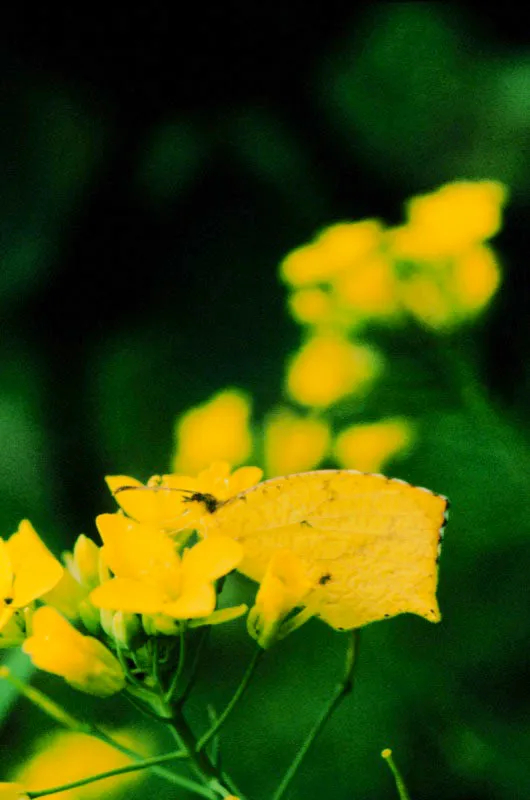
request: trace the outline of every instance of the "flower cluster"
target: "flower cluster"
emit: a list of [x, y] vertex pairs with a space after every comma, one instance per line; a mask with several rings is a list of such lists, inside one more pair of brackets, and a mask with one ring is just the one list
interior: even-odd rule
[[400, 409], [386, 417], [356, 419], [360, 411], [366, 413], [367, 400], [391, 373], [392, 363], [380, 346], [390, 334], [394, 337], [407, 326], [418, 325], [435, 337], [454, 333], [486, 308], [500, 284], [500, 267], [489, 241], [499, 230], [506, 189], [497, 181], [456, 181], [406, 203], [406, 223], [392, 228], [372, 219], [333, 224], [308, 243], [294, 249], [280, 264], [280, 274], [290, 291], [288, 305], [291, 315], [303, 328], [301, 346], [287, 358], [284, 381], [285, 402], [270, 411], [252, 433], [250, 424], [251, 406], [245, 393], [228, 389], [188, 412], [177, 422], [175, 466], [192, 464], [198, 469], [221, 457], [239, 465], [251, 457], [263, 462], [267, 476], [312, 470], [323, 462], [369, 472], [382, 472], [390, 460], [408, 455], [418, 437], [418, 422], [407, 418]]
[[326, 229], [311, 243], [296, 249], [285, 258], [281, 266], [282, 277], [293, 291], [289, 301], [292, 314], [300, 322], [319, 332], [331, 329], [357, 330], [373, 321], [394, 325], [402, 323], [406, 315], [411, 315], [423, 325], [437, 329], [448, 329], [476, 315], [490, 300], [499, 284], [500, 274], [494, 253], [486, 242], [500, 230], [500, 211], [507, 195], [502, 184], [492, 181], [470, 182], [461, 181], [448, 184], [431, 193], [411, 199], [407, 205], [407, 222], [395, 228], [386, 228], [377, 220], [336, 224]]
[[[256, 467], [243, 467], [231, 473], [227, 462], [217, 462], [194, 477], [174, 474], [152, 477], [145, 485], [128, 476], [113, 476], [106, 479], [120, 507], [116, 513], [101, 514], [95, 522], [103, 544], [99, 546], [84, 534], [78, 537], [71, 553], [64, 554], [62, 565], [49, 551], [28, 521], [22, 521], [17, 532], [5, 541], [0, 538], [0, 647], [21, 646], [38, 668], [62, 677], [75, 688], [103, 698], [125, 690], [147, 701], [156, 680], [167, 688], [187, 630], [226, 622], [247, 613], [247, 606], [219, 607], [219, 597], [223, 579], [242, 562], [243, 546], [226, 535], [200, 539], [201, 517], [211, 514], [219, 504], [254, 485], [263, 473]], [[296, 556], [286, 553], [273, 560], [260, 589], [249, 619], [248, 630], [263, 648], [289, 632], [281, 623], [295, 609], [303, 613], [298, 625], [317, 611], [303, 603], [312, 588]], [[289, 630], [296, 627], [290, 619]]]

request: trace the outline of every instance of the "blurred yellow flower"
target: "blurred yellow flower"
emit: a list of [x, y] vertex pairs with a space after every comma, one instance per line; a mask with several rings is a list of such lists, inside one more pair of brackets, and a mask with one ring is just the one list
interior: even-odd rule
[[328, 282], [340, 273], [350, 269], [365, 259], [381, 244], [383, 227], [375, 220], [364, 220], [359, 222], [335, 224], [323, 230], [314, 242], [295, 249], [286, 257], [280, 266], [280, 272], [283, 279], [294, 287], [299, 287], [314, 283]]
[[[17, 769], [16, 778], [23, 783], [26, 791], [37, 791], [72, 782], [100, 773], [120, 768], [132, 763], [131, 759], [109, 744], [83, 733], [57, 731], [41, 737], [38, 741], [33, 755]], [[146, 771], [140, 770], [104, 780], [52, 795], [60, 800], [97, 800], [128, 790], [146, 778]], [[145, 742], [131, 732], [126, 731], [113, 732], [113, 737], [122, 745], [148, 755], [149, 751]]]
[[355, 313], [360, 318], [387, 318], [395, 316], [400, 309], [399, 294], [399, 285], [392, 260], [382, 254], [377, 254], [358, 265], [356, 269], [342, 274], [337, 278], [334, 287], [338, 300], [350, 313]]
[[362, 391], [375, 379], [382, 369], [382, 358], [372, 347], [352, 343], [338, 335], [329, 333], [317, 335], [307, 341], [290, 361], [287, 378], [287, 389], [291, 397], [300, 404], [320, 408], [324, 408], [336, 402], [345, 396]]
[[98, 640], [89, 636], [85, 636], [78, 631], [56, 610], [50, 607], [42, 607], [34, 613], [32, 623], [32, 635], [24, 642], [23, 649], [31, 658], [34, 664], [40, 669], [62, 677], [71, 685], [78, 690], [101, 697], [106, 697], [121, 691], [125, 685], [125, 678], [120, 664], [111, 652]]
[[415, 318], [428, 327], [435, 329], [450, 328], [481, 310], [489, 301], [495, 292], [500, 282], [500, 271], [493, 251], [486, 245], [478, 245], [451, 261], [435, 263], [413, 273], [402, 282], [401, 293], [403, 305]]
[[29, 788], [19, 783], [11, 782], [0, 782], [0, 800], [28, 800], [27, 792]]
[[63, 576], [63, 567], [44, 544], [28, 520], [23, 520], [20, 524], [17, 532], [6, 541], [0, 538], [0, 630], [8, 623], [16, 610], [24, 608], [53, 588]]
[[[249, 633], [262, 648], [266, 649], [279, 639], [283, 638], [313, 616], [316, 612], [316, 606], [311, 608], [307, 603], [309, 596], [315, 588], [307, 575], [301, 560], [289, 550], [280, 550], [274, 554], [268, 566], [256, 596], [255, 603], [249, 612], [247, 626]], [[296, 609], [300, 609], [293, 617], [292, 613]]]
[[500, 284], [500, 270], [494, 253], [488, 246], [482, 245], [474, 248], [463, 254], [456, 262], [454, 266], [454, 279], [453, 290], [456, 301], [463, 312], [474, 312], [480, 310], [491, 298]]
[[252, 441], [249, 427], [250, 405], [247, 395], [236, 390], [225, 390], [213, 396], [207, 403], [186, 411], [177, 421], [175, 426], [176, 450], [172, 465], [174, 471], [192, 475], [205, 468], [212, 462], [220, 460], [227, 461], [232, 465], [239, 464], [247, 459], [251, 451]]
[[0, 800], [27, 800], [27, 796], [26, 792], [28, 788], [19, 783], [5, 782], [0, 782]]
[[414, 440], [413, 426], [405, 419], [399, 418], [386, 420], [376, 423], [354, 425], [344, 430], [338, 435], [334, 447], [334, 454], [340, 466], [370, 473], [378, 473], [390, 459], [410, 447]]
[[169, 536], [159, 529], [130, 520], [120, 514], [106, 514], [98, 516], [96, 522], [104, 543], [104, 550], [106, 562], [116, 577], [103, 583], [93, 591], [90, 597], [93, 604], [99, 608], [145, 614], [159, 614], [177, 619], [204, 618], [214, 611], [216, 604], [215, 581], [235, 568], [242, 559], [243, 552], [241, 546], [233, 540], [223, 536], [203, 541], [184, 551], [182, 558], [177, 554], [175, 545]]
[[271, 414], [265, 421], [264, 430], [264, 456], [267, 476], [283, 475], [313, 469], [323, 460], [329, 447], [330, 433], [328, 424], [322, 420], [301, 417], [288, 409], [280, 409]]
[[397, 258], [414, 261], [433, 260], [454, 256], [490, 238], [498, 232], [501, 224], [501, 210], [507, 196], [507, 190], [501, 183], [494, 181], [457, 181], [443, 186], [434, 192], [413, 198], [407, 204], [409, 220], [407, 224], [394, 230], [390, 235], [393, 251]]
[[296, 321], [302, 324], [308, 324], [312, 325], [327, 324], [333, 321], [336, 315], [335, 302], [330, 292], [316, 287], [297, 289], [289, 298], [289, 307], [291, 315]]
[[106, 481], [123, 511], [133, 520], [173, 532], [193, 527], [207, 510], [193, 495], [211, 495], [214, 500], [223, 501], [249, 488], [260, 481], [263, 473], [261, 469], [252, 466], [242, 467], [231, 473], [229, 462], [219, 461], [212, 464], [195, 477], [173, 474], [151, 477], [145, 485], [130, 476], [107, 476]]

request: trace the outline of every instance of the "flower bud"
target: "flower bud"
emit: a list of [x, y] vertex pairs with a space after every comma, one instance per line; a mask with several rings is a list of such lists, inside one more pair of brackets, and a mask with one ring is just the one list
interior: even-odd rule
[[111, 634], [118, 646], [128, 650], [134, 650], [141, 640], [141, 635], [143, 632], [142, 626], [138, 615], [121, 611], [118, 611], [114, 613], [111, 625]]

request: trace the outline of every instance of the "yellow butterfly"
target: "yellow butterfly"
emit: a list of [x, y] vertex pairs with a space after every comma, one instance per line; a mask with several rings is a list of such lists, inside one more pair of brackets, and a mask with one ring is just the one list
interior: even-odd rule
[[[406, 612], [416, 613], [431, 621], [439, 621], [440, 615], [436, 598], [437, 566], [441, 538], [447, 515], [448, 502], [446, 498], [396, 479], [349, 470], [323, 470], [285, 476], [267, 480], [219, 504], [214, 504], [211, 497], [203, 499], [207, 512], [200, 518], [199, 529], [202, 536], [227, 535], [243, 544], [245, 555], [239, 571], [256, 581], [261, 581], [273, 554], [282, 548], [294, 552], [302, 561], [311, 580], [319, 587], [322, 600], [318, 615], [335, 629], [352, 629], [383, 618]], [[197, 492], [191, 499], [198, 501], [202, 499]]]
[[[212, 494], [182, 487], [180, 505], [201, 504], [201, 513], [190, 515], [202, 537], [225, 535], [242, 543], [245, 557], [238, 570], [257, 582], [262, 581], [274, 552], [290, 550], [299, 558], [319, 593], [319, 616], [335, 629], [353, 629], [374, 621], [406, 612], [416, 613], [433, 622], [441, 619], [436, 597], [438, 554], [448, 506], [447, 498], [399, 480], [350, 470], [321, 470], [268, 479], [223, 501]], [[135, 488], [151, 489], [162, 500], [163, 490], [180, 491], [176, 486], [119, 486], [120, 477], [107, 479], [123, 508], [130, 513], [122, 496]]]

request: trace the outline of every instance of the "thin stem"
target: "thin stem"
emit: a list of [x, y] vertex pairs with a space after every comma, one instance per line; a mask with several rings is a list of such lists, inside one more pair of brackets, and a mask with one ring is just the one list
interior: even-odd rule
[[224, 723], [244, 693], [252, 677], [259, 662], [265, 651], [258, 647], [255, 651], [247, 669], [235, 693], [223, 712], [219, 715], [214, 723], [210, 728], [198, 741], [196, 747], [196, 752], [200, 752], [218, 731]]
[[146, 706], [133, 695], [126, 691], [125, 696], [130, 703], [139, 711], [154, 720], [163, 723], [167, 723], [171, 721], [171, 717], [166, 717], [158, 714], [153, 710], [147, 706]]
[[139, 688], [143, 688], [143, 685], [139, 679], [135, 676], [126, 660], [124, 655], [122, 649], [117, 641], [115, 639], [115, 652], [118, 659], [126, 676], [130, 681], [134, 685]]
[[400, 772], [395, 763], [392, 756], [392, 752], [389, 748], [382, 751], [381, 755], [388, 765], [393, 775], [400, 800], [411, 800], [411, 799]]
[[[121, 744], [108, 734], [93, 724], [81, 721], [69, 714], [50, 698], [39, 690], [21, 681], [5, 667], [1, 667], [0, 672], [0, 678], [4, 678], [17, 688], [20, 693], [54, 720], [68, 729], [97, 738], [135, 761], [143, 760], [142, 755]], [[192, 781], [174, 773], [161, 766], [150, 767], [155, 774], [173, 784], [211, 798], [211, 793], [205, 794], [202, 786]]]
[[[26, 792], [27, 798], [37, 798], [68, 790], [74, 789], [100, 780], [152, 767], [165, 762], [187, 757], [187, 753], [180, 751], [174, 752], [150, 758], [144, 759], [135, 763], [104, 772], [53, 788], [40, 791], [30, 791]], [[203, 791], [200, 786], [202, 792], [205, 797], [211, 798], [211, 794]]]
[[67, 712], [53, 700], [37, 688], [27, 684], [14, 675], [8, 667], [2, 666], [0, 669], [0, 678], [7, 680], [18, 692], [51, 718], [63, 726], [72, 730], [89, 734], [91, 733], [91, 726], [79, 720], [71, 715]]
[[208, 640], [211, 628], [207, 626], [202, 630], [200, 640], [198, 644], [194, 655], [188, 682], [182, 694], [178, 699], [178, 705], [181, 709], [191, 693], [197, 679], [198, 669], [202, 652], [207, 641]]
[[206, 752], [196, 750], [196, 739], [181, 710], [177, 709], [174, 713], [173, 724], [176, 732], [180, 740], [187, 751], [191, 762], [193, 763], [197, 772], [207, 781], [207, 785], [223, 797], [232, 794], [237, 796], [240, 800], [244, 800], [244, 796], [237, 788], [229, 776], [217, 769], [211, 761]]
[[[152, 771], [160, 777], [174, 784], [193, 792], [200, 794], [204, 792], [203, 787], [196, 783], [178, 774], [172, 772], [161, 766], [152, 766]], [[89, 733], [110, 745], [135, 761], [142, 760], [141, 755], [118, 742], [104, 731], [93, 725], [90, 730]], [[212, 797], [211, 793], [206, 796]], [[182, 758], [186, 757], [183, 754]]]
[[164, 697], [165, 701], [169, 704], [178, 686], [184, 667], [186, 654], [185, 639], [185, 633], [183, 628], [181, 627], [179, 631], [179, 654], [177, 668], [170, 683], [169, 687]]
[[337, 685], [330, 699], [312, 728], [286, 772], [271, 800], [279, 800], [284, 794], [296, 774], [311, 746], [322, 730], [328, 720], [339, 705], [352, 690], [353, 686], [353, 673], [357, 658], [359, 643], [359, 631], [353, 630], [349, 638], [345, 661], [345, 670], [344, 677]]
[[[219, 768], [220, 760], [220, 744], [218, 735], [213, 737], [211, 752], [210, 756], [213, 763], [215, 767]], [[214, 707], [210, 704], [207, 707], [207, 711], [210, 724], [213, 726], [216, 722], [218, 718], [217, 714]]]

